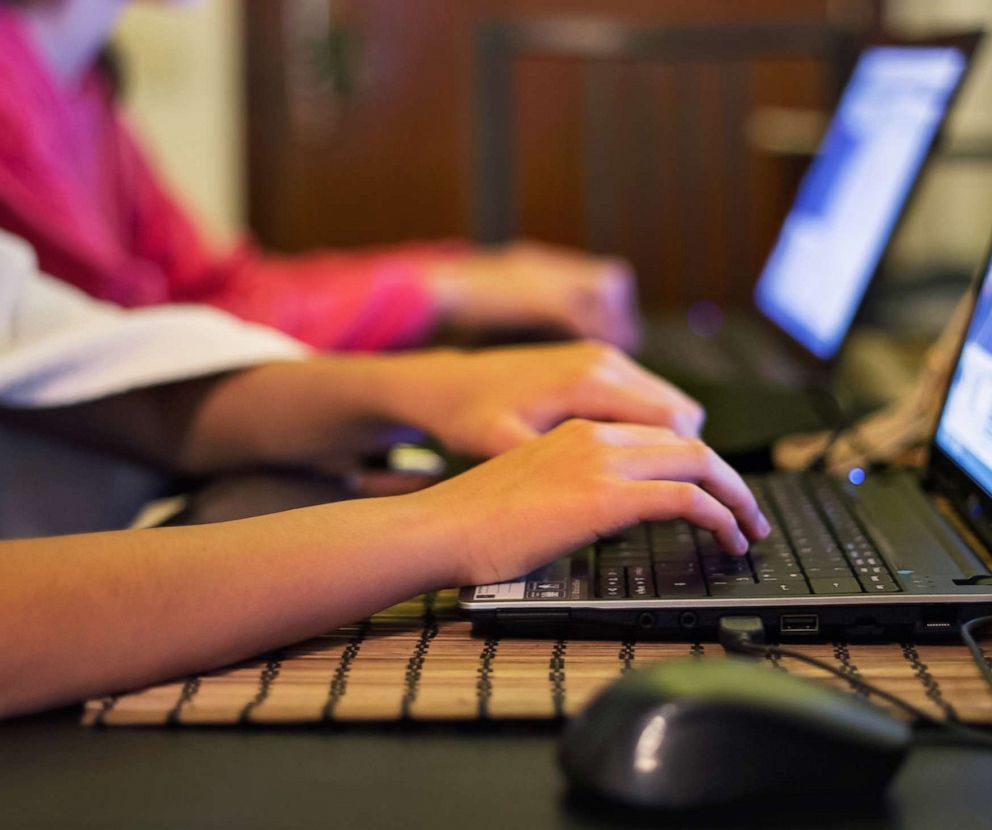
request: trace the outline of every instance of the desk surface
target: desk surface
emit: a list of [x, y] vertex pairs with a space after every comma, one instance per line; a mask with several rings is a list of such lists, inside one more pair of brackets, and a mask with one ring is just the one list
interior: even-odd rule
[[[62, 712], [0, 724], [0, 826], [199, 827], [350, 827], [583, 828], [627, 826], [634, 822], [611, 818], [588, 806], [569, 803], [555, 761], [556, 728], [541, 725], [486, 728], [425, 727], [296, 729], [118, 729], [90, 730], [77, 726], [75, 712]], [[887, 809], [827, 815], [812, 805], [800, 815], [674, 818], [653, 826], [680, 827], [898, 828], [970, 830], [992, 826], [992, 753], [928, 747], [917, 752], [899, 774]]]

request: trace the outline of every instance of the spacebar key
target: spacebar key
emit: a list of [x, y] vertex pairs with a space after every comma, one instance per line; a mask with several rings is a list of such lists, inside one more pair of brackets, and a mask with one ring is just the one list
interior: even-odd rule
[[656, 580], [657, 593], [660, 598], [688, 598], [703, 597], [707, 596], [705, 587], [701, 577], [698, 573], [692, 574], [678, 574], [656, 573]]

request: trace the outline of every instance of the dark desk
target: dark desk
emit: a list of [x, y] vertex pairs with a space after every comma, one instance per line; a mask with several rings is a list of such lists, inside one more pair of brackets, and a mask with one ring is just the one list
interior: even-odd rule
[[[514, 726], [491, 729], [445, 727], [243, 730], [89, 730], [76, 726], [75, 713], [63, 712], [0, 725], [0, 825], [7, 827], [56, 826], [117, 827], [347, 827], [582, 828], [623, 826], [629, 822], [612, 820], [566, 802], [554, 755], [557, 730], [547, 725]], [[812, 805], [799, 816], [675, 818], [652, 824], [667, 827], [826, 827], [971, 830], [992, 827], [992, 753], [932, 748], [920, 751], [899, 774], [888, 811], [823, 815]]]

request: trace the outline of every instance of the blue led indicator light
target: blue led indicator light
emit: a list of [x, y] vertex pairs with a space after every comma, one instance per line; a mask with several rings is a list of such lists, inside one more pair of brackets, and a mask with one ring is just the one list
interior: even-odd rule
[[865, 481], [866, 475], [864, 470], [859, 467], [853, 467], [848, 474], [848, 479], [851, 484], [855, 486], [859, 486]]

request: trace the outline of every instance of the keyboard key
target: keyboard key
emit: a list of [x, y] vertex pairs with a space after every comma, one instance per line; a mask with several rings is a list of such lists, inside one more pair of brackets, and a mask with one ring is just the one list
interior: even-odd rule
[[664, 598], [686, 598], [705, 597], [707, 593], [701, 576], [697, 574], [673, 577], [659, 574], [656, 578], [658, 596]]
[[758, 571], [756, 574], [756, 580], [759, 582], [772, 582], [787, 581], [795, 579], [804, 579], [803, 575], [797, 571]]
[[648, 555], [650, 551], [650, 544], [645, 540], [637, 542], [631, 541], [622, 541], [611, 543], [599, 543], [598, 548], [601, 555], [618, 555], [633, 554]]
[[891, 577], [887, 574], [870, 573], [868, 574], [858, 572], [858, 578], [866, 591], [874, 592], [897, 591], [900, 590]]
[[623, 586], [617, 585], [608, 585], [604, 584], [600, 586], [599, 596], [603, 598], [610, 599], [619, 599], [626, 598], [626, 592]]
[[805, 581], [806, 580], [793, 580], [779, 581], [775, 583], [766, 582], [761, 584], [771, 595], [777, 595], [810, 594], [810, 590]]
[[861, 586], [857, 580], [852, 577], [826, 578], [812, 578], [808, 581], [814, 594], [857, 594], [861, 593]]
[[600, 568], [611, 567], [621, 567], [646, 566], [650, 566], [650, 558], [646, 552], [642, 553], [614, 554], [612, 553], [599, 555], [598, 560]]
[[733, 581], [731, 582], [723, 582], [716, 584], [711, 583], [710, 590], [712, 596], [722, 598], [741, 598], [764, 597], [770, 596], [770, 592], [766, 586], [752, 582], [754, 581], [742, 582]]
[[853, 576], [853, 573], [850, 567], [846, 565], [837, 565], [828, 567], [806, 566], [804, 569], [806, 574], [810, 579], [817, 578], [838, 578], [842, 577]]
[[686, 522], [673, 522], [669, 523], [648, 523], [648, 535], [655, 550], [673, 546], [683, 546], [687, 544], [693, 549], [695, 548], [694, 536], [691, 528]]
[[615, 566], [602, 567], [599, 572], [599, 595], [606, 598], [623, 598], [627, 596], [627, 589], [624, 568]]
[[629, 590], [631, 596], [643, 598], [655, 596], [654, 585], [654, 578], [650, 566], [636, 566], [627, 570]]
[[681, 560], [677, 561], [655, 560], [653, 566], [656, 573], [675, 574], [680, 573], [684, 574], [691, 573], [698, 573], [700, 569], [698, 562], [694, 560]]
[[704, 571], [706, 575], [715, 577], [724, 576], [728, 577], [742, 575], [751, 575], [752, 570], [748, 562], [745, 561], [736, 563], [707, 563], [704, 567]]
[[647, 544], [648, 540], [648, 532], [645, 525], [639, 524], [625, 529], [611, 536], [603, 538], [600, 543], [608, 545], [613, 544], [618, 544], [626, 542], [631, 543]]
[[901, 588], [892, 580], [888, 580], [884, 582], [874, 583], [864, 586], [867, 593], [892, 593], [901, 592]]
[[623, 567], [615, 566], [600, 567], [600, 577], [605, 580], [616, 580], [623, 581], [625, 576]]

